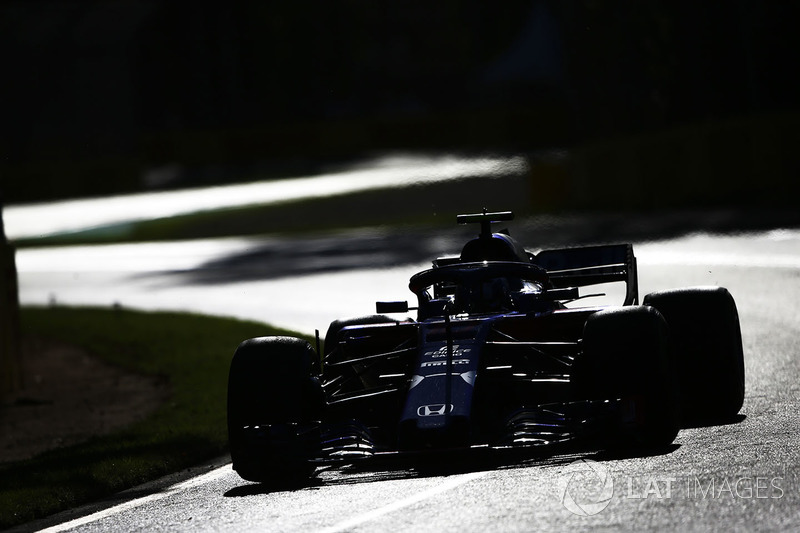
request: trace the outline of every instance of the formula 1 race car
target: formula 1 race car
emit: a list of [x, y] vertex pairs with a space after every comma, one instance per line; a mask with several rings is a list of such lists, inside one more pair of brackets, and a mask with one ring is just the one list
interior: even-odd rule
[[[745, 398], [742, 342], [736, 304], [727, 290], [720, 287], [685, 288], [648, 294], [639, 306], [636, 261], [630, 244], [610, 245], [529, 252], [504, 232], [492, 233], [491, 223], [514, 219], [511, 212], [484, 213], [458, 216], [458, 223], [479, 223], [481, 235], [466, 243], [459, 255], [434, 259], [432, 268], [411, 276], [409, 287], [418, 301], [413, 308], [406, 302], [378, 302], [375, 315], [332, 322], [321, 345], [290, 337], [264, 337], [245, 340], [235, 352], [230, 369], [228, 389], [228, 433], [233, 467], [246, 481], [291, 481], [308, 477], [316, 466], [396, 456], [411, 457], [457, 450], [539, 450], [586, 443], [601, 449], [662, 449], [671, 444], [681, 427], [727, 421], [736, 416]], [[612, 282], [624, 283], [624, 301], [620, 307], [575, 307], [583, 287]], [[416, 320], [388, 316], [416, 310]]]

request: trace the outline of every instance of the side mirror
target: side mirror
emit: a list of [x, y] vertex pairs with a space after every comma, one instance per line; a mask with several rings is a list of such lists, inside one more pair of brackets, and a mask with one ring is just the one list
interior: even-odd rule
[[578, 287], [570, 287], [566, 288], [562, 288], [548, 289], [545, 293], [546, 297], [552, 300], [576, 300], [580, 298], [579, 291]]
[[378, 314], [391, 313], [407, 313], [410, 309], [407, 301], [394, 301], [390, 302], [376, 302], [376, 311]]

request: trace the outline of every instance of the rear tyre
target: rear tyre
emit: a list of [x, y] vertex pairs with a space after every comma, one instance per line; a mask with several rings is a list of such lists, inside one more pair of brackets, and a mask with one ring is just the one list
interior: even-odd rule
[[658, 311], [645, 305], [604, 310], [591, 315], [585, 324], [582, 342], [582, 352], [575, 360], [573, 371], [573, 382], [578, 396], [590, 400], [607, 400], [620, 399], [620, 417], [605, 430], [604, 437], [609, 448], [659, 448], [671, 444], [680, 429], [678, 397], [666, 323]]
[[733, 298], [724, 287], [697, 287], [662, 291], [649, 294], [644, 298], [644, 303], [658, 309], [665, 318], [670, 329], [682, 393], [682, 416], [685, 425], [696, 425], [710, 422], [731, 420], [743, 406], [745, 391], [745, 376], [741, 332], [737, 308]]
[[229, 372], [227, 409], [229, 441], [233, 467], [241, 477], [249, 481], [283, 483], [304, 481], [313, 471], [313, 467], [309, 461], [320, 447], [319, 423], [325, 403], [324, 394], [318, 381], [311, 373], [316, 361], [316, 355], [309, 342], [289, 337], [261, 337], [247, 340], [241, 343], [234, 355]]

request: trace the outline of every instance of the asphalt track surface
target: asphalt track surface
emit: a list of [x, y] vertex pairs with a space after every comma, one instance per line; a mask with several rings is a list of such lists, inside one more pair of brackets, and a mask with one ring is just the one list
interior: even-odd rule
[[[291, 489], [248, 483], [239, 478], [224, 460], [23, 528], [56, 531], [385, 531], [680, 530], [797, 530], [800, 526], [800, 324], [800, 231], [791, 229], [733, 233], [660, 234], [648, 239], [633, 239], [639, 261], [640, 293], [678, 286], [719, 285], [729, 288], [738, 305], [743, 333], [747, 392], [740, 419], [729, 425], [683, 429], [665, 454], [636, 457], [613, 457], [591, 454], [481, 462], [465, 459], [443, 462], [444, 469], [420, 472], [410, 468], [339, 468], [320, 470], [310, 485]], [[173, 308], [260, 319], [309, 331], [327, 327], [328, 318], [372, 313], [374, 299], [405, 299], [407, 278], [439, 252], [456, 252], [465, 235], [459, 229], [411, 235], [412, 246], [382, 229], [330, 237], [318, 236], [287, 242], [278, 238], [99, 247], [20, 250], [18, 256], [22, 303], [108, 304], [115, 302], [140, 309]], [[520, 221], [518, 236], [529, 247], [534, 236], [544, 234], [541, 222]], [[323, 250], [333, 250], [316, 266], [308, 263]], [[362, 258], [374, 259], [365, 269]], [[412, 250], [398, 258], [396, 250]], [[269, 259], [282, 255], [284, 263]]]

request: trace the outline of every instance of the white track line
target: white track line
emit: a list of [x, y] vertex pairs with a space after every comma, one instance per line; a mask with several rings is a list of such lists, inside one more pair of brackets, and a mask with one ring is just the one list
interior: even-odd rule
[[106, 518], [151, 502], [159, 500], [191, 488], [213, 481], [231, 473], [230, 463], [204, 474], [174, 485], [154, 494], [131, 500], [112, 507], [41, 530], [40, 533], [59, 533]]
[[322, 530], [318, 533], [337, 533], [342, 531], [346, 531], [354, 527], [384, 515], [412, 505], [421, 501], [427, 499], [484, 476], [490, 472], [477, 472], [455, 476], [436, 486], [421, 492], [378, 508], [345, 520]]
[[[107, 518], [123, 512], [167, 497], [188, 489], [216, 480], [230, 473], [230, 465], [228, 464], [213, 470], [202, 475], [174, 485], [160, 492], [125, 502], [101, 511], [47, 528], [40, 530], [40, 533], [59, 533]], [[400, 500], [345, 520], [324, 529], [318, 533], [336, 533], [350, 529], [356, 526], [384, 515], [412, 505], [484, 476], [490, 472], [484, 471], [455, 476], [434, 487]]]

